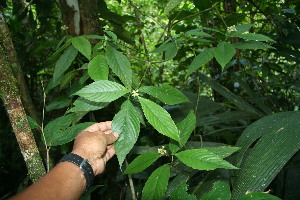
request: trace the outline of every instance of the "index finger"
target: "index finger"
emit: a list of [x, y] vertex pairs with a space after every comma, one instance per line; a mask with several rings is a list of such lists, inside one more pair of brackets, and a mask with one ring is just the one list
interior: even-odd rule
[[83, 130], [85, 131], [94, 132], [98, 131], [102, 132], [106, 131], [111, 130], [111, 127], [112, 121], [105, 121], [107, 122], [96, 123], [90, 126]]

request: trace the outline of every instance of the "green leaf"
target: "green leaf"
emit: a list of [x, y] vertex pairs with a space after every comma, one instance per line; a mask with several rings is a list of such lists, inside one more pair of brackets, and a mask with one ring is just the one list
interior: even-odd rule
[[188, 140], [192, 132], [196, 126], [196, 118], [195, 114], [193, 110], [191, 110], [186, 118], [177, 124], [177, 129], [178, 127], [179, 133], [180, 143], [181, 147], [185, 145], [185, 144]]
[[197, 118], [197, 122], [196, 125], [199, 126], [211, 126], [211, 125], [227, 123], [231, 122], [235, 122], [239, 120], [245, 120], [258, 119], [260, 116], [257, 114], [243, 110], [238, 110], [234, 111], [226, 111], [223, 113], [207, 116], [201, 118]]
[[156, 169], [151, 175], [148, 179], [143, 189], [142, 194], [142, 200], [159, 200], [163, 199], [165, 193], [167, 188], [168, 182], [168, 180], [170, 176], [170, 166], [167, 164], [164, 165]]
[[266, 193], [254, 192], [249, 194], [248, 194], [241, 197], [239, 200], [281, 200], [281, 199], [277, 197]]
[[172, 58], [175, 56], [176, 56], [177, 52], [177, 45], [175, 43], [167, 41], [166, 41], [163, 43], [158, 47], [154, 50], [153, 49], [152, 53], [160, 53], [165, 52], [165, 58], [163, 58], [167, 60]]
[[273, 42], [275, 41], [267, 36], [261, 34], [249, 33], [245, 33], [237, 35], [237, 37], [242, 38], [248, 40], [263, 41], [269, 42]]
[[53, 77], [53, 82], [57, 82], [58, 80], [63, 74], [71, 65], [78, 53], [78, 52], [73, 46], [69, 46], [65, 51], [60, 57], [57, 61], [55, 67]]
[[181, 117], [183, 116], [187, 116], [189, 111], [192, 109], [195, 109], [197, 106], [197, 111], [195, 111], [197, 122], [207, 117], [209, 114], [221, 109], [222, 107], [223, 109], [223, 105], [220, 104], [213, 101], [206, 97], [189, 92], [183, 91], [184, 94], [189, 98], [190, 102], [186, 103], [183, 103], [178, 107], [174, 109], [173, 110], [178, 113], [182, 113], [181, 116], [177, 115], [174, 115], [178, 117], [173, 119], [177, 121], [184, 119]]
[[171, 105], [178, 104], [180, 103], [189, 101], [187, 97], [179, 91], [171, 86], [163, 84], [164, 85], [158, 86], [144, 86], [140, 88], [139, 87], [139, 92], [146, 93], [158, 99], [164, 103]]
[[72, 38], [72, 45], [81, 53], [89, 60], [91, 59], [91, 52], [92, 50], [90, 42], [84, 37], [80, 36], [78, 37], [76, 37]]
[[187, 72], [186, 77], [193, 73], [194, 72], [202, 66], [206, 64], [212, 59], [213, 59], [214, 52], [215, 48], [208, 48], [210, 49], [206, 49], [200, 53], [200, 54], [195, 57], [189, 67]]
[[228, 162], [224, 160], [219, 156], [211, 152], [206, 149], [193, 149], [189, 150], [185, 150], [175, 154], [175, 156], [179, 158], [180, 162], [181, 161], [188, 166], [194, 168], [192, 169], [205, 170], [212, 170], [217, 168], [236, 169], [238, 169], [236, 167], [232, 165]]
[[86, 123], [77, 124], [70, 127], [63, 131], [58, 134], [53, 135], [51, 138], [52, 139], [47, 141], [47, 142], [49, 145], [50, 146], [55, 146], [62, 145], [71, 141], [77, 136], [79, 132], [80, 132], [89, 126], [90, 126], [95, 123], [91, 122], [84, 122]]
[[180, 172], [182, 173], [178, 173], [175, 178], [172, 179], [168, 185], [167, 191], [166, 192], [165, 197], [169, 197], [179, 186], [186, 183], [190, 176], [190, 173], [186, 172]]
[[210, 28], [206, 27], [202, 27], [198, 28], [190, 30], [191, 31], [196, 31], [205, 30], [217, 32], [221, 33], [221, 32], [215, 29]]
[[[216, 169], [217, 170], [209, 171], [206, 175], [206, 179], [202, 182], [200, 183], [198, 188], [197, 188], [193, 191], [197, 198], [201, 200], [203, 195], [211, 191], [214, 185], [217, 181], [227, 182], [231, 179], [228, 178], [231, 177], [232, 170]], [[233, 170], [235, 171], [237, 171], [238, 170]]]
[[54, 141], [58, 138], [61, 137], [63, 131], [65, 131], [71, 124], [76, 117], [76, 115], [75, 114], [71, 114], [69, 115], [63, 116], [55, 119], [51, 121], [45, 126], [44, 130], [44, 134], [46, 142], [47, 145], [50, 146], [52, 145], [52, 141]]
[[111, 81], [105, 80], [100, 80], [102, 81], [97, 81], [93, 83], [88, 85], [77, 92], [74, 94], [85, 98], [92, 101], [99, 102], [110, 102], [115, 100], [127, 93], [131, 91], [127, 89], [123, 86], [117, 83]]
[[28, 121], [30, 125], [30, 127], [31, 129], [40, 128], [40, 127], [34, 119], [28, 115], [27, 116]]
[[110, 46], [107, 47], [106, 56], [107, 62], [113, 73], [117, 75], [125, 86], [130, 89], [132, 85], [132, 70], [130, 66], [130, 64], [126, 56], [121, 53], [114, 48]]
[[261, 110], [263, 110], [266, 115], [268, 115], [272, 114], [273, 111], [272, 110], [265, 102], [264, 98], [262, 94], [258, 94], [255, 92], [254, 92], [253, 88], [250, 87], [250, 85], [248, 85], [244, 79], [236, 75], [234, 75], [234, 79], [238, 82], [243, 90], [247, 92], [248, 96], [249, 96], [251, 101], [257, 105]]
[[189, 185], [185, 184], [180, 185], [175, 191], [174, 191], [170, 197], [170, 200], [197, 200], [196, 196], [192, 195], [188, 193], [187, 192], [187, 186]]
[[176, 126], [169, 113], [164, 109], [160, 106], [153, 102], [149, 100], [139, 97], [139, 100], [142, 106], [143, 111], [146, 118], [151, 125], [160, 133], [173, 139], [177, 141], [179, 141], [179, 134]]
[[[300, 128], [300, 111], [295, 111], [293, 112], [283, 112], [264, 117], [250, 125], [242, 134], [237, 142], [236, 146], [242, 147], [238, 154], [237, 153], [235, 163], [240, 168], [233, 188], [232, 197], [233, 200], [237, 200], [248, 191], [253, 192], [260, 192], [264, 191], [288, 161], [300, 148], [300, 142], [299, 138]], [[244, 159], [246, 151], [248, 156]], [[258, 142], [252, 147], [254, 142]]]
[[248, 111], [255, 114], [259, 116], [261, 115], [256, 109], [245, 100], [241, 97], [233, 93], [229, 90], [214, 80], [202, 74], [199, 74], [200, 79], [202, 80], [210, 86], [216, 91], [234, 104], [238, 107], [243, 110]]
[[124, 160], [126, 156], [130, 151], [133, 147], [136, 142], [139, 135], [140, 127], [140, 123], [138, 114], [129, 99], [122, 104], [121, 110], [117, 113], [113, 119], [112, 126], [112, 131], [114, 132], [118, 132], [120, 136], [119, 136], [118, 140], [114, 143], [114, 149], [115, 147], [117, 158], [118, 156], [119, 166], [121, 167]]
[[198, 38], [192, 38], [189, 40], [202, 43], [212, 43], [213, 41], [208, 39]]
[[96, 81], [103, 80], [108, 80], [109, 69], [107, 64], [106, 61], [105, 56], [101, 55], [98, 55], [95, 57], [89, 62], [88, 67], [88, 73], [92, 80]]
[[244, 41], [242, 42], [238, 42], [233, 44], [234, 47], [238, 49], [268, 49], [272, 48], [270, 49], [275, 49], [275, 48], [267, 44], [261, 42], [255, 41]]
[[191, 30], [186, 32], [186, 35], [192, 35], [202, 37], [211, 37], [209, 38], [213, 37], [209, 34], [204, 32], [202, 32], [196, 29], [195, 30]]
[[67, 113], [72, 112], [87, 112], [95, 110], [97, 110], [101, 109], [105, 107], [110, 103], [106, 102], [94, 102], [86, 99], [82, 97], [80, 97], [73, 103], [74, 107], [67, 111]]
[[89, 190], [82, 196], [81, 196], [79, 200], [91, 200], [91, 196], [92, 192], [96, 190], [97, 188], [105, 186], [103, 185], [94, 185], [92, 186], [91, 186]]
[[235, 26], [236, 31], [228, 32], [227, 33], [228, 36], [231, 37], [238, 37], [238, 35], [239, 35], [250, 30], [250, 28], [251, 28], [255, 25], [251, 24], [246, 24], [242, 25], [239, 25]]
[[61, 96], [59, 97], [53, 101], [52, 100], [50, 104], [46, 106], [46, 111], [54, 110], [55, 109], [59, 109], [67, 107], [71, 105], [71, 99], [66, 96]]
[[74, 77], [78, 74], [78, 70], [73, 70], [69, 72], [68, 72], [62, 79], [60, 82], [60, 90], [61, 90], [71, 82]]
[[85, 71], [82, 76], [79, 80], [79, 84], [82, 85], [86, 82], [84, 81], [87, 81], [89, 77], [88, 72], [89, 71]]
[[169, 0], [169, 1], [166, 5], [165, 9], [164, 10], [165, 15], [168, 15], [170, 11], [174, 9], [175, 7], [179, 6], [182, 1], [183, 0]]
[[231, 198], [231, 193], [229, 184], [224, 182], [219, 181], [215, 183], [214, 183], [212, 190], [202, 196], [201, 200], [217, 200], [215, 199], [230, 200]]
[[102, 40], [105, 39], [104, 36], [94, 35], [82, 35], [82, 37], [90, 39], [98, 39]]
[[171, 154], [173, 154], [177, 152], [181, 147], [179, 143], [179, 142], [176, 141], [172, 139], [171, 140], [169, 144], [169, 149], [171, 152]]
[[117, 35], [114, 33], [110, 31], [104, 31], [105, 33], [113, 39], [113, 41], [117, 41]]
[[161, 157], [163, 155], [156, 153], [152, 152], [148, 152], [139, 156], [132, 161], [128, 166], [124, 172], [124, 174], [130, 174], [137, 173], [142, 171], [154, 163], [157, 159]]
[[253, 24], [245, 24], [241, 25], [237, 25], [236, 27], [236, 31], [237, 29], [236, 33], [243, 33], [250, 30], [250, 28], [251, 28], [255, 25]]
[[284, 9], [280, 10], [283, 11], [283, 12], [292, 14], [296, 13], [295, 9], [288, 8], [290, 9]]
[[229, 43], [225, 42], [220, 42], [222, 43], [219, 43], [217, 47], [216, 47], [214, 52], [214, 56], [219, 64], [224, 68], [227, 63], [231, 60], [234, 55], [235, 55], [236, 51], [233, 45]]
[[153, 53], [161, 53], [168, 50], [169, 49], [173, 47], [173, 42], [171, 42], [167, 40], [168, 41], [166, 41], [159, 46], [155, 49], [151, 52]]
[[223, 146], [219, 146], [215, 147], [206, 147], [201, 149], [205, 149], [217, 155], [221, 158], [225, 158], [229, 156], [240, 149], [240, 147]]
[[63, 51], [68, 47], [69, 47], [71, 43], [71, 39], [68, 39], [61, 47], [60, 44], [66, 40], [66, 36], [65, 38], [64, 36], [58, 44], [56, 50], [56, 52], [49, 57], [45, 62], [45, 64], [51, 63], [57, 60], [59, 54]]
[[176, 56], [177, 52], [177, 45], [175, 43], [171, 42], [172, 43], [168, 43], [168, 47], [165, 52], [165, 59], [167, 60], [171, 59]]

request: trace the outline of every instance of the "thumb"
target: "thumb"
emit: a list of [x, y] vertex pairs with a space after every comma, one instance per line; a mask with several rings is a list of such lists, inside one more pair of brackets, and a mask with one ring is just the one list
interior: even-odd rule
[[113, 143], [118, 139], [119, 135], [117, 132], [115, 132], [111, 134], [104, 134], [105, 138], [106, 138], [107, 142], [108, 145]]

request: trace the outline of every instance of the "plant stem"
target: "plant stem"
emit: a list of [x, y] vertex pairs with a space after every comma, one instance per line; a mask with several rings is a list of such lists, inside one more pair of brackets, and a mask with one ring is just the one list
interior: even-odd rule
[[[133, 182], [131, 174], [128, 174], [128, 176], [131, 192], [132, 196], [132, 200], [137, 200], [136, 196]], [[126, 167], [128, 167], [128, 163], [127, 159], [125, 159]]]
[[46, 171], [49, 172], [50, 170], [50, 158], [49, 153], [50, 147], [47, 146], [44, 132], [44, 121], [45, 115], [46, 99], [46, 95], [43, 83], [43, 81], [41, 81], [43, 92], [43, 106], [42, 117], [42, 121], [41, 130], [44, 142], [44, 144], [46, 148]]

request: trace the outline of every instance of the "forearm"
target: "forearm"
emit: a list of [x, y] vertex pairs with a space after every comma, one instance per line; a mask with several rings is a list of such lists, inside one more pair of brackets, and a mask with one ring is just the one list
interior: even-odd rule
[[[65, 162], [61, 162], [42, 178], [31, 186], [16, 196], [11, 199], [14, 200], [41, 200], [39, 199], [48, 200], [72, 200], [79, 199], [80, 197], [86, 189], [86, 178], [84, 174], [85, 171], [88, 182], [88, 187], [91, 184], [93, 177], [90, 176], [100, 174], [104, 171], [106, 162], [116, 153], [112, 144], [118, 139], [118, 133], [111, 133], [111, 121], [107, 122], [97, 123], [80, 132], [77, 136], [75, 140], [72, 153], [82, 158], [80, 159], [77, 158], [75, 164], [71, 163], [70, 158], [66, 158]], [[76, 165], [78, 160], [87, 159], [89, 164], [82, 161], [80, 165], [84, 171], [84, 172]]]
[[20, 199], [25, 200], [29, 200], [41, 199], [46, 200], [50, 199], [65, 200], [69, 200], [79, 199], [83, 193], [85, 189], [86, 185], [86, 181], [83, 173], [79, 167], [72, 163], [68, 162], [62, 162], [55, 167], [48, 173], [37, 182], [29, 187], [28, 189], [22, 192], [16, 196], [11, 199], [16, 200]]

